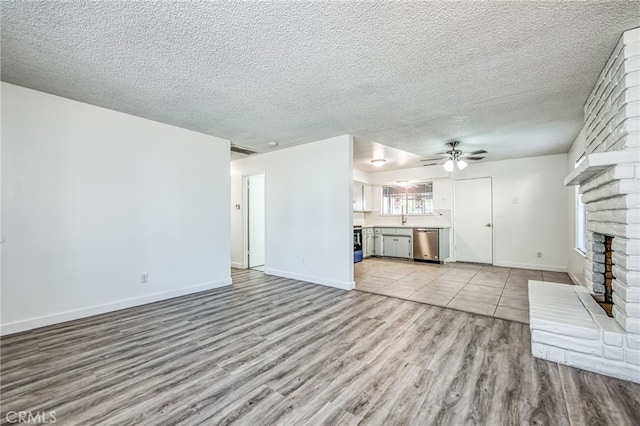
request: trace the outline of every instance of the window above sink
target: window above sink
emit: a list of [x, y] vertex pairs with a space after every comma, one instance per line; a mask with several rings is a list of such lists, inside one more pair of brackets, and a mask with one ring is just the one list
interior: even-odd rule
[[424, 215], [433, 214], [433, 182], [427, 181], [425, 182], [405, 183], [394, 185], [382, 185], [382, 202], [381, 215]]

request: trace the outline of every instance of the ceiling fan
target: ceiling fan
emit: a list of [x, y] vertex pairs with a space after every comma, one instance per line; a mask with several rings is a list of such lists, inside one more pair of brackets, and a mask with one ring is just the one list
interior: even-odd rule
[[482, 154], [487, 154], [487, 150], [481, 150], [465, 153], [458, 149], [459, 141], [453, 141], [446, 143], [451, 149], [445, 152], [436, 154], [441, 157], [430, 158], [421, 160], [423, 162], [429, 162], [423, 166], [426, 166], [443, 164], [446, 171], [451, 172], [454, 168], [454, 163], [461, 170], [467, 166], [466, 160], [478, 161], [486, 157]]

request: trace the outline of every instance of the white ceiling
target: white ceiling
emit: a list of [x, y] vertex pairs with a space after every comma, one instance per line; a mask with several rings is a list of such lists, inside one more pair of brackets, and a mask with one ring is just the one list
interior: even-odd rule
[[[353, 156], [353, 166], [355, 169], [367, 172], [376, 172], [408, 168], [419, 167], [424, 164], [420, 160], [424, 157], [381, 144], [366, 140], [362, 138], [354, 137]], [[386, 160], [381, 167], [375, 167], [370, 161], [374, 159], [384, 159]]]
[[582, 105], [622, 32], [640, 23], [640, 2], [626, 0], [601, 2], [389, 2], [115, 2], [1, 1], [2, 80], [7, 82], [233, 140], [238, 145], [266, 151], [268, 141], [280, 142], [277, 149], [347, 133], [424, 157], [443, 150], [445, 141], [458, 138], [465, 150], [487, 149], [491, 160], [565, 152], [582, 125]]

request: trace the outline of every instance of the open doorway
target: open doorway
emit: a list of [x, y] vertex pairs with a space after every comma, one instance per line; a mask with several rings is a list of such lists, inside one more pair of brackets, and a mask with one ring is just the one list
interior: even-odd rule
[[249, 268], [264, 271], [265, 261], [265, 172], [244, 177], [245, 181], [247, 197], [247, 264]]

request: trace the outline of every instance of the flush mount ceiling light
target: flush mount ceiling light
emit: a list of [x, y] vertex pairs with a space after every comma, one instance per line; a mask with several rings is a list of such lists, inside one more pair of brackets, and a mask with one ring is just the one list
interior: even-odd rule
[[423, 165], [425, 166], [443, 164], [444, 168], [447, 172], [453, 172], [455, 165], [459, 170], [463, 170], [469, 164], [464, 160], [471, 160], [475, 161], [483, 159], [487, 151], [483, 150], [479, 150], [467, 153], [464, 153], [460, 150], [456, 148], [459, 142], [453, 141], [446, 144], [452, 148], [445, 152], [436, 154], [442, 156], [433, 158], [421, 160], [421, 161], [429, 163]]
[[271, 141], [266, 144], [272, 147], [274, 147], [278, 146], [278, 142], [274, 141]]
[[372, 163], [374, 167], [381, 167], [384, 165], [387, 160], [382, 158], [381, 159], [377, 159], [371, 160], [371, 164]]

